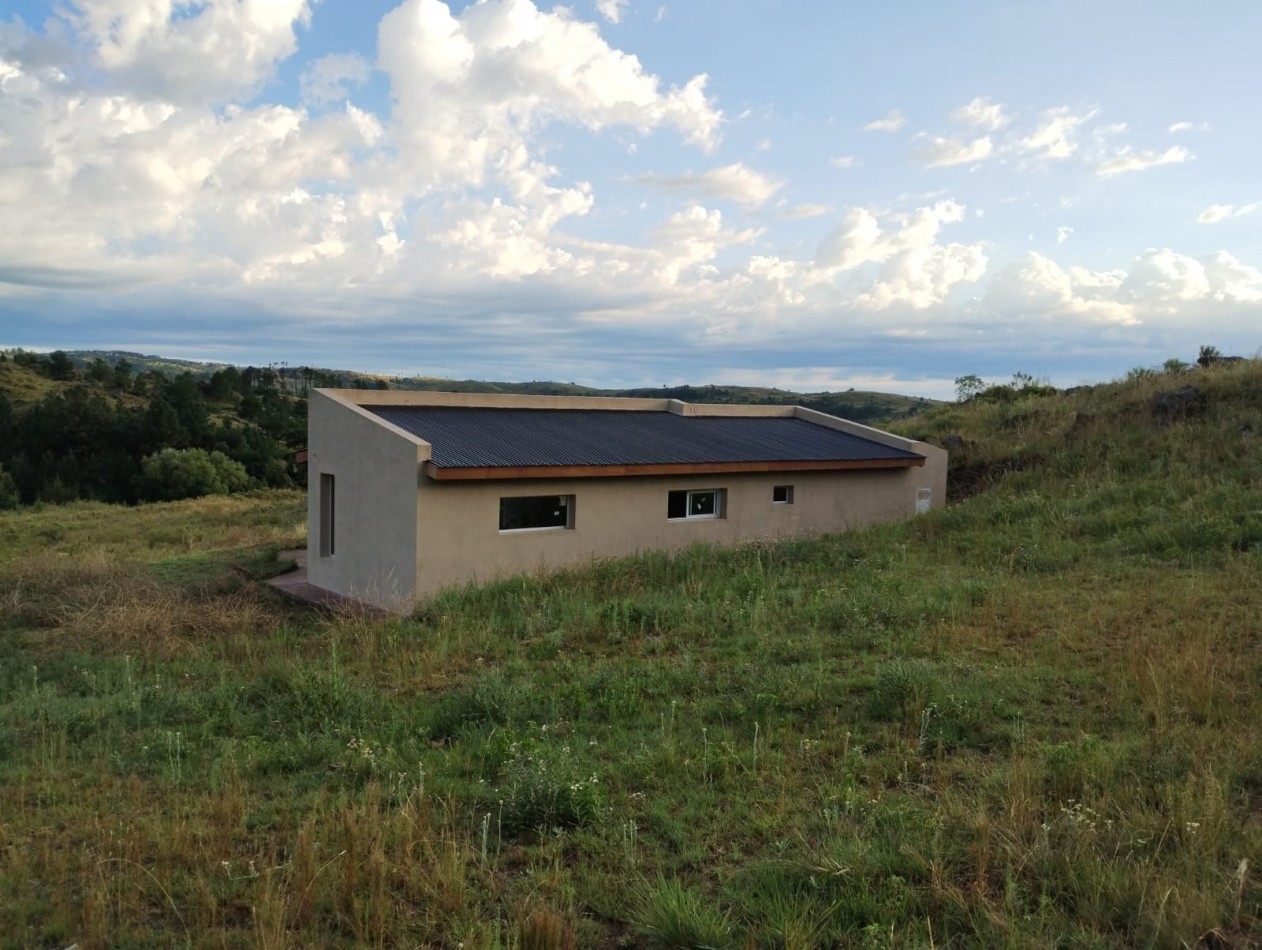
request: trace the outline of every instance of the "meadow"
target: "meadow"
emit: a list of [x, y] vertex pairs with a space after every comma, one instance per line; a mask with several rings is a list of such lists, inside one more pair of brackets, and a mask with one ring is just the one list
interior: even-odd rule
[[[264, 584], [280, 550], [304, 543], [305, 496], [280, 491], [129, 507], [82, 503], [0, 513], [0, 947], [428, 947], [476, 950], [575, 948], [1053, 947], [1244, 948], [1262, 944], [1262, 362], [1248, 361], [1196, 371], [1151, 373], [1066, 394], [1030, 389], [935, 408], [896, 427], [952, 448], [954, 503], [913, 521], [837, 536], [639, 557], [442, 593], [405, 618], [322, 612], [286, 602]], [[1176, 412], [1153, 411], [1158, 394], [1191, 383], [1200, 395]]]

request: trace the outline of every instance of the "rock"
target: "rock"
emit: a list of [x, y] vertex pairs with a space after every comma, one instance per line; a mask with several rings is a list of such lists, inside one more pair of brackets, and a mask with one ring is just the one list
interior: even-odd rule
[[1093, 420], [1094, 417], [1091, 414], [1080, 411], [1076, 411], [1070, 427], [1070, 431], [1076, 431], [1084, 427]]
[[1157, 394], [1151, 404], [1152, 416], [1162, 423], [1184, 418], [1200, 411], [1204, 408], [1204, 395], [1195, 387], [1188, 384], [1176, 390]]
[[942, 448], [949, 450], [962, 449], [966, 443], [962, 436], [953, 433], [945, 436], [942, 440]]

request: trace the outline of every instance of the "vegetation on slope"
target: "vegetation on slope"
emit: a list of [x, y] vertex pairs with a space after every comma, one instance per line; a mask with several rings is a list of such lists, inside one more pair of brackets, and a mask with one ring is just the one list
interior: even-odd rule
[[126, 360], [111, 366], [98, 359], [87, 369], [77, 369], [67, 355], [58, 351], [45, 357], [17, 352], [12, 359], [0, 355], [0, 509], [24, 503], [94, 500], [125, 503], [198, 496], [209, 492], [301, 484], [306, 473], [294, 463], [294, 447], [306, 444], [306, 401], [282, 391], [278, 375], [269, 370], [227, 368], [199, 382], [188, 372], [171, 377], [154, 370], [136, 373]]
[[[1262, 363], [1249, 362], [1183, 375], [1152, 376], [1071, 393], [971, 400], [905, 422], [903, 431], [951, 443], [963, 501], [910, 522], [837, 537], [642, 557], [441, 594], [408, 619], [319, 614], [283, 603], [254, 579], [276, 548], [300, 542], [303, 498], [294, 493], [117, 508], [86, 504], [0, 514], [0, 773], [0, 945], [514, 947], [1252, 947], [1262, 941], [1262, 479]], [[1200, 395], [1172, 402], [1158, 397], [1187, 385]]]

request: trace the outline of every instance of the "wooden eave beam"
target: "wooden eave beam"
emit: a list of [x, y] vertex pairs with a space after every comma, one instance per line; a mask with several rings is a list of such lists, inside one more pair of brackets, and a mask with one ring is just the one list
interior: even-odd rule
[[432, 479], [440, 481], [473, 480], [557, 479], [644, 476], [679, 476], [717, 474], [894, 469], [924, 466], [924, 456], [911, 458], [860, 460], [824, 460], [622, 465], [440, 467], [427, 460], [424, 464], [424, 473]]

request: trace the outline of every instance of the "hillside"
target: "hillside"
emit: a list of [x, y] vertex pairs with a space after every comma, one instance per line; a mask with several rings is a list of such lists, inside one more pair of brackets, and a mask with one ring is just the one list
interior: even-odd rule
[[295, 461], [295, 452], [306, 444], [306, 400], [281, 388], [279, 375], [269, 370], [221, 370], [200, 381], [189, 372], [171, 375], [156, 369], [140, 370], [124, 359], [111, 365], [98, 358], [82, 370], [64, 352], [42, 356], [20, 353], [0, 359], [0, 506], [92, 500], [127, 503], [198, 496], [206, 493], [303, 485], [306, 473]]
[[1187, 372], [1154, 374], [1066, 393], [1001, 389], [897, 423], [952, 449], [952, 506], [906, 523], [834, 537], [641, 557], [440, 594], [407, 619], [319, 613], [286, 604], [259, 582], [276, 550], [302, 542], [305, 500], [297, 491], [122, 508], [88, 503], [0, 513], [0, 767], [0, 947], [91, 946], [777, 947], [1045, 947], [1242, 948], [1262, 946], [1262, 451], [1262, 362], [1248, 361]]
[[[276, 374], [287, 392], [302, 393], [307, 385], [373, 388], [377, 387], [429, 391], [480, 392], [537, 395], [570, 395], [648, 398], [677, 398], [685, 401], [748, 404], [800, 405], [860, 421], [873, 422], [907, 416], [938, 401], [896, 394], [853, 390], [842, 392], [800, 392], [763, 387], [716, 385], [618, 389], [602, 389], [555, 381], [511, 382], [380, 375], [349, 370], [284, 365], [274, 364], [267, 368]], [[75, 366], [86, 371], [97, 359], [111, 367], [124, 360], [138, 372], [157, 372], [172, 376], [186, 371], [201, 381], [232, 367], [218, 363], [204, 363], [119, 351], [71, 351], [67, 354]]]

